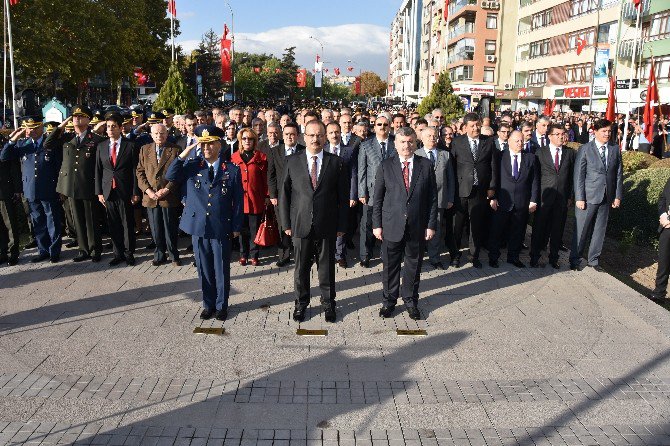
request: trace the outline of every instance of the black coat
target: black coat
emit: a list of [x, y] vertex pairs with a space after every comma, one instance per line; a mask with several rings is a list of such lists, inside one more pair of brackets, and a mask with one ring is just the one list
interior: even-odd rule
[[467, 197], [471, 194], [474, 180], [474, 171], [476, 168], [479, 184], [479, 192], [485, 194], [486, 190], [495, 189], [497, 182], [493, 169], [493, 155], [497, 150], [493, 138], [480, 136], [479, 141], [477, 162], [475, 164], [468, 138], [465, 134], [456, 138], [452, 141], [450, 153], [454, 159], [459, 197]]
[[17, 193], [21, 193], [23, 188], [22, 184], [21, 167], [19, 159], [14, 159], [6, 161], [0, 161], [0, 200], [12, 200]]
[[568, 199], [571, 199], [573, 195], [574, 179], [574, 170], [576, 151], [565, 147], [561, 148], [561, 155], [558, 173], [556, 170], [549, 146], [542, 148], [535, 154], [539, 165], [541, 200], [542, 206], [551, 206], [555, 204], [566, 208]]
[[[277, 199], [279, 196], [279, 189], [284, 175], [286, 160], [286, 149], [283, 143], [270, 149], [267, 155], [268, 157], [268, 189], [270, 198]], [[298, 144], [296, 146], [296, 153], [297, 153], [305, 149], [305, 146]]]
[[[659, 218], [664, 213], [668, 213], [670, 217], [670, 208], [669, 210], [670, 202], [670, 179], [668, 179], [664, 188], [659, 197], [658, 206], [658, 214]], [[658, 232], [662, 232], [664, 228], [659, 225]]]
[[130, 201], [133, 195], [142, 196], [137, 186], [136, 170], [138, 161], [137, 153], [134, 149], [134, 144], [126, 138], [121, 138], [121, 141], [115, 165], [112, 166], [110, 155], [110, 144], [108, 139], [98, 144], [97, 150], [95, 176], [95, 187], [96, 195], [103, 195], [106, 200], [108, 199], [112, 189], [112, 178], [116, 183], [116, 192], [118, 197], [124, 200]]
[[519, 163], [519, 176], [514, 180], [511, 161], [512, 154], [508, 149], [497, 153], [496, 168], [498, 170], [499, 184], [496, 188], [496, 196], [499, 208], [504, 211], [509, 211], [515, 208], [519, 210], [527, 210], [530, 202], [539, 203], [540, 192], [539, 192], [540, 184], [538, 170], [538, 166], [535, 155], [528, 153], [521, 153]]

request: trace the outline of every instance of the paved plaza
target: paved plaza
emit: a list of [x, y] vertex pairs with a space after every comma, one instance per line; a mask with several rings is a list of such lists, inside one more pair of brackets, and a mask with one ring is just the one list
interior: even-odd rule
[[[368, 270], [357, 266], [337, 270], [337, 324], [325, 323], [317, 297], [313, 299], [306, 323], [293, 322], [293, 268], [278, 268], [267, 259], [262, 267], [234, 265], [229, 320], [200, 322], [199, 284], [189, 255], [183, 267], [152, 266], [147, 250], [140, 253], [137, 266], [109, 268], [106, 262], [75, 264], [70, 261], [75, 252], [68, 249], [59, 265], [23, 263], [0, 271], [0, 444], [43, 444], [313, 446], [575, 445], [670, 444], [670, 313], [608, 275], [588, 269], [582, 272], [518, 269], [503, 263], [500, 269], [463, 267], [442, 272], [423, 267], [420, 306], [425, 320], [413, 322], [400, 305], [393, 319], [379, 319], [381, 263]], [[223, 336], [192, 333], [196, 326], [226, 328]], [[325, 337], [296, 336], [297, 328], [329, 330]], [[396, 329], [425, 329], [428, 336], [397, 336]]]

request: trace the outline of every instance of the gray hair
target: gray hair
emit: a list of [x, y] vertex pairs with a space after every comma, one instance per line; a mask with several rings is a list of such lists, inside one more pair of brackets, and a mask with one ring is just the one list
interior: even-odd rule
[[411, 136], [415, 138], [417, 136], [415, 130], [410, 127], [400, 127], [395, 133], [396, 136]]
[[386, 112], [381, 112], [377, 117], [377, 119], [381, 118], [385, 118], [389, 123], [390, 121], [391, 123], [392, 119], [390, 114]]
[[262, 119], [258, 118], [254, 118], [251, 123], [252, 127], [260, 123], [264, 124], [266, 122]]
[[280, 133], [282, 129], [280, 124], [276, 122], [272, 121], [266, 125], [268, 129], [272, 127], [272, 128], [276, 128], [280, 130]]

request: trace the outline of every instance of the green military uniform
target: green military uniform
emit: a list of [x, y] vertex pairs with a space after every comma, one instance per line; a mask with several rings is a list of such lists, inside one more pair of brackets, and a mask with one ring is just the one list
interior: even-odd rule
[[[64, 138], [62, 129], [57, 129], [48, 136], [44, 144], [47, 151], [62, 147], [63, 155], [63, 162], [59, 175], [56, 189], [58, 193], [65, 195], [68, 199], [74, 222], [80, 256], [76, 257], [76, 261], [91, 257], [97, 261], [102, 253], [102, 243], [101, 232], [98, 225], [101, 215], [100, 205], [95, 190], [95, 168], [97, 149], [97, 145], [105, 139], [89, 130], [82, 134], [69, 139]], [[92, 113], [88, 107], [80, 106], [74, 108], [73, 115], [82, 115], [90, 118]]]
[[0, 161], [0, 265], [9, 261], [12, 266], [18, 262], [19, 252], [19, 244], [20, 230], [18, 220], [17, 209], [15, 201], [16, 195], [22, 193], [22, 182], [20, 161], [16, 159], [9, 161]]

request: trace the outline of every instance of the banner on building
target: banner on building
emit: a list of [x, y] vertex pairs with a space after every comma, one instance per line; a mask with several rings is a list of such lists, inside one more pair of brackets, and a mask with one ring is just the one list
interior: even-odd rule
[[598, 49], [596, 55], [595, 66], [593, 72], [594, 79], [593, 86], [593, 94], [602, 96], [606, 95], [609, 82], [608, 75], [609, 53], [609, 49]]
[[300, 88], [304, 88], [306, 87], [307, 71], [306, 69], [298, 69], [296, 75], [296, 79], [297, 87]]
[[231, 39], [228, 38], [228, 33], [229, 31], [227, 25], [224, 24], [224, 31], [223, 35], [221, 39], [221, 48], [220, 52], [221, 56], [221, 76], [222, 82], [227, 83], [232, 81], [232, 66], [231, 43]]

